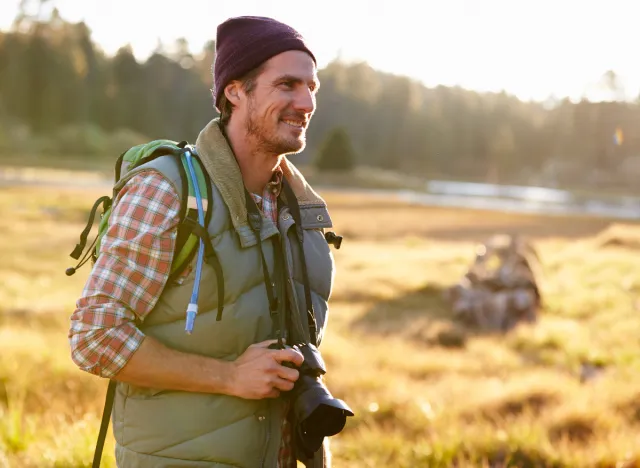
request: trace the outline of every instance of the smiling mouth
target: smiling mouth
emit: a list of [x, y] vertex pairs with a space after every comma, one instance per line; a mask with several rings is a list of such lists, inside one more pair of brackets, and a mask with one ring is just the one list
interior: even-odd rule
[[293, 120], [287, 119], [283, 119], [282, 122], [289, 126], [297, 129], [302, 130], [306, 128], [306, 123], [303, 121]]

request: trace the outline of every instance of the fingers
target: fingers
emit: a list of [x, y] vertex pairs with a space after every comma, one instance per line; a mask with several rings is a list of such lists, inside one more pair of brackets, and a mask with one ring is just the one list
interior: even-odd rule
[[304, 360], [303, 355], [298, 351], [294, 349], [290, 348], [280, 350], [276, 350], [274, 355], [276, 360], [280, 363], [287, 361], [293, 363], [297, 367], [301, 366]]
[[279, 365], [276, 370], [277, 376], [283, 379], [293, 382], [297, 381], [299, 377], [299, 370], [293, 369]]
[[273, 381], [273, 389], [275, 390], [282, 391], [286, 392], [292, 390], [294, 386], [294, 382], [279, 377], [275, 377]]
[[276, 375], [270, 378], [261, 391], [256, 394], [256, 398], [278, 398], [281, 394], [281, 392], [287, 392], [293, 389], [294, 385], [294, 382], [280, 377]]

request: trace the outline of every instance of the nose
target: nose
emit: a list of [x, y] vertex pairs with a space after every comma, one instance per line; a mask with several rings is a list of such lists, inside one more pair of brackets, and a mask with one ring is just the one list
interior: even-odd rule
[[308, 87], [301, 86], [300, 90], [296, 96], [295, 107], [297, 111], [303, 112], [306, 114], [311, 114], [315, 111], [316, 105], [316, 100], [315, 95]]

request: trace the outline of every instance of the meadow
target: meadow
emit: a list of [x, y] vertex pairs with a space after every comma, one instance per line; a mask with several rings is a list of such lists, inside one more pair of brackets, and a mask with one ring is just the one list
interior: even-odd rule
[[[328, 365], [328, 387], [356, 411], [343, 432], [331, 440], [334, 467], [583, 467], [616, 468], [640, 467], [640, 227], [597, 218], [564, 218], [413, 206], [387, 198], [322, 190], [329, 204], [337, 233], [345, 236], [341, 250], [333, 250], [338, 267], [328, 332], [321, 349]], [[107, 382], [79, 371], [70, 360], [67, 337], [68, 319], [88, 274], [88, 266], [69, 279], [63, 272], [75, 263], [68, 257], [86, 220], [89, 207], [105, 189], [45, 187], [1, 187], [0, 192], [0, 454], [0, 467], [90, 467]], [[507, 334], [480, 333], [453, 321], [441, 293], [463, 275], [474, 256], [476, 244], [501, 231], [526, 234], [537, 248], [543, 264], [544, 309], [535, 324], [519, 326]], [[113, 467], [113, 441], [109, 435], [103, 466]], [[581, 379], [586, 367], [597, 369], [595, 378]]]

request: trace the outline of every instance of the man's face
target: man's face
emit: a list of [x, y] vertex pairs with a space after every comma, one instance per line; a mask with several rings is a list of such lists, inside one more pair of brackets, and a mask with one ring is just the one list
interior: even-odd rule
[[272, 58], [265, 63], [262, 71], [255, 80], [255, 87], [233, 112], [243, 119], [248, 136], [254, 139], [260, 151], [270, 152], [276, 155], [298, 153], [304, 149], [306, 141], [306, 129], [316, 107], [316, 93], [319, 86], [315, 64], [309, 55], [301, 51], [287, 51]]

